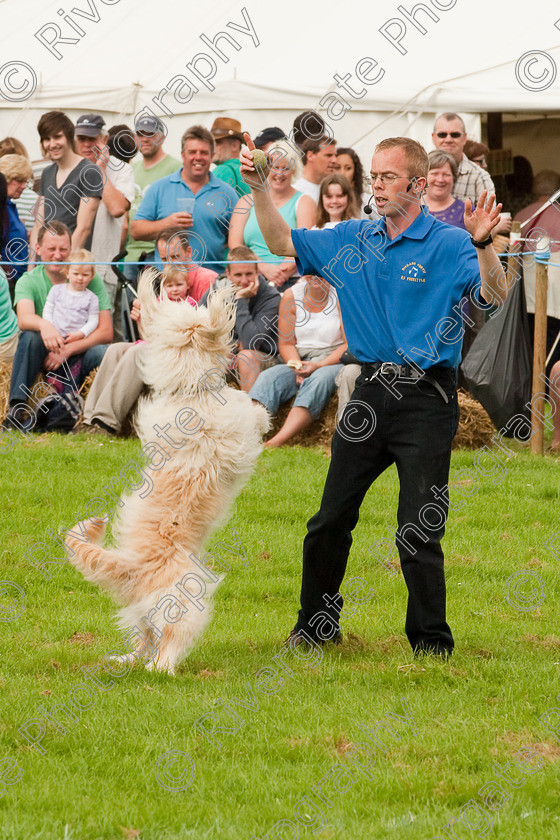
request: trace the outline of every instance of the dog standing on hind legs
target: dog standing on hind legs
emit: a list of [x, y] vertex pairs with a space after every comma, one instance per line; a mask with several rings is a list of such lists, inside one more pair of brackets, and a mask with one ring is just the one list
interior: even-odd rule
[[[207, 586], [189, 555], [199, 556], [210, 533], [227, 519], [230, 506], [252, 473], [262, 447], [262, 438], [269, 426], [269, 417], [263, 406], [253, 405], [247, 394], [224, 386], [218, 392], [207, 389], [207, 372], [223, 371], [223, 360], [230, 355], [234, 317], [233, 291], [225, 288], [210, 295], [206, 307], [193, 308], [188, 302], [170, 301], [165, 294], [158, 301], [154, 291], [155, 269], [144, 271], [139, 284], [142, 333], [146, 341], [140, 361], [145, 383], [150, 387], [150, 396], [140, 399], [135, 424], [154, 484], [148, 494], [139, 489], [121, 499], [121, 506], [113, 526], [114, 548], [104, 548], [101, 544], [106, 521], [91, 519], [81, 524], [88, 536], [87, 542], [74, 535], [66, 534], [70, 562], [88, 579], [111, 592], [122, 605], [118, 623], [133, 638], [144, 619], [143, 638], [129, 658], [146, 657], [146, 647], [151, 645], [155, 668], [173, 673], [175, 665], [189, 650], [210, 619], [212, 593], [220, 581]], [[183, 602], [173, 594], [176, 588], [187, 596]], [[162, 444], [158, 433], [172, 428]]]

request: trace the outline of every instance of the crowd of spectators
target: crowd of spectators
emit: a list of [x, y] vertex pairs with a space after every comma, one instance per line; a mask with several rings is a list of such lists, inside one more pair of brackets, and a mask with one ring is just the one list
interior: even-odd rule
[[[299, 277], [295, 261], [270, 254], [257, 222], [250, 191], [241, 178], [239, 156], [245, 140], [240, 121], [220, 116], [209, 129], [196, 124], [184, 130], [177, 158], [165, 150], [166, 128], [157, 117], [142, 113], [133, 124], [106, 127], [102, 115], [84, 113], [74, 123], [62, 111], [44, 113], [37, 126], [45, 166], [36, 180], [26, 148], [15, 138], [0, 140], [0, 360], [13, 362], [7, 423], [21, 426], [17, 408], [23, 405], [40, 370], [53, 376], [67, 362], [78, 387], [92, 369], [99, 368], [84, 410], [85, 429], [116, 435], [143, 388], [140, 364], [142, 342], [134, 343], [123, 327], [122, 311], [128, 308], [138, 329], [142, 322], [134, 292], [141, 269], [150, 263], [164, 272], [166, 294], [176, 299], [203, 304], [210, 290], [229, 283], [234, 287], [236, 304], [235, 351], [228, 368], [244, 390], [274, 413], [280, 404], [296, 395], [286, 422], [268, 445], [279, 446], [317, 417], [339, 384], [347, 399], [358, 368], [352, 364], [343, 372], [346, 344], [335, 290], [317, 277]], [[290, 228], [328, 228], [350, 219], [379, 219], [358, 153], [350, 147], [339, 147], [318, 114], [304, 111], [287, 134], [277, 126], [263, 128], [254, 139], [256, 148], [267, 151], [271, 167], [264, 187]], [[462, 227], [466, 199], [475, 203], [484, 191], [495, 192], [487, 165], [488, 146], [468, 139], [463, 121], [456, 113], [445, 113], [435, 121], [428, 183], [424, 197], [429, 212], [445, 223]], [[546, 171], [535, 178], [535, 202], [518, 216], [524, 219], [560, 186], [560, 174]], [[560, 240], [556, 209], [539, 219], [540, 229], [550, 221], [552, 239]], [[117, 254], [130, 289], [124, 292], [112, 265]], [[499, 231], [508, 234], [512, 222], [505, 213]]]

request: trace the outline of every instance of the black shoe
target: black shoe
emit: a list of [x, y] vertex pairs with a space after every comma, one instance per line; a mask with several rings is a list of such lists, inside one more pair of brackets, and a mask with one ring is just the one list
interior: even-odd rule
[[84, 429], [88, 434], [106, 436], [116, 436], [117, 434], [116, 430], [113, 429], [102, 421], [94, 418], [90, 425], [84, 424]]
[[1, 425], [4, 430], [14, 430], [25, 433], [33, 428], [34, 423], [28, 411], [20, 408], [12, 407], [8, 411], [4, 420]]

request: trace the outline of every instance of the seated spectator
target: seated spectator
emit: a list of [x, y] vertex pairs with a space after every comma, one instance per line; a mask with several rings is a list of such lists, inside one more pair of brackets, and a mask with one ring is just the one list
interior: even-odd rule
[[[134, 239], [143, 240], [155, 239], [162, 230], [174, 225], [190, 231], [195, 263], [206, 263], [218, 270], [222, 269], [231, 214], [238, 198], [234, 190], [209, 171], [214, 151], [214, 138], [208, 130], [200, 126], [193, 126], [184, 132], [181, 143], [183, 167], [172, 175], [160, 179], [149, 186], [131, 225], [131, 234]], [[182, 204], [189, 199], [194, 201], [192, 212], [183, 209]]]
[[187, 271], [177, 267], [172, 264], [168, 264], [164, 268], [157, 291], [161, 299], [165, 293], [170, 300], [176, 301], [185, 300], [192, 306], [197, 307], [198, 304], [196, 300], [188, 294], [189, 288], [189, 276]]
[[220, 116], [214, 121], [211, 130], [215, 143], [213, 162], [217, 164], [213, 172], [216, 177], [228, 184], [233, 188], [238, 196], [249, 194], [250, 189], [240, 176], [240, 163], [239, 156], [244, 139], [240, 121]]
[[90, 249], [95, 218], [104, 189], [103, 176], [99, 168], [94, 164], [74, 152], [75, 129], [71, 121], [62, 111], [49, 111], [41, 117], [37, 126], [43, 150], [53, 162], [43, 170], [41, 179], [40, 198], [34, 211], [35, 223], [30, 238], [31, 253], [33, 261], [38, 234], [43, 225], [51, 225], [52, 219], [61, 222], [67, 226], [71, 233], [72, 240], [71, 245], [72, 251], [84, 247]]
[[[141, 394], [144, 384], [138, 363], [141, 344], [130, 342], [116, 342], [108, 348], [89, 393], [84, 407], [83, 428], [90, 433], [119, 434], [127, 416]], [[161, 267], [165, 270], [168, 263], [180, 272], [185, 287], [185, 298], [197, 304], [217, 277], [217, 273], [198, 265], [192, 261], [192, 252], [187, 231], [181, 228], [173, 227], [164, 230], [158, 235], [156, 245]], [[136, 298], [132, 304], [131, 318], [140, 325], [140, 302]], [[176, 275], [169, 271], [166, 275], [170, 289], [174, 284]], [[183, 282], [178, 284], [182, 290]]]
[[[560, 270], [555, 264], [560, 262], [560, 218], [559, 205], [556, 201], [553, 205], [549, 205], [522, 229], [523, 243], [523, 275], [531, 337], [533, 341], [534, 331], [535, 289], [536, 269], [534, 255], [540, 237], [549, 236], [551, 240], [550, 248], [551, 256], [548, 272], [549, 279], [547, 305], [547, 355], [548, 355], [560, 330]], [[552, 170], [542, 170], [533, 179], [533, 192], [538, 198], [516, 214], [514, 221], [524, 222], [540, 209], [552, 195], [560, 189], [560, 174]], [[556, 348], [547, 367], [548, 371], [560, 358], [560, 343]]]
[[[230, 251], [226, 268], [226, 276], [216, 281], [209, 291], [219, 288], [228, 283], [236, 288], [235, 300], [236, 310], [234, 337], [236, 344], [234, 349], [235, 359], [230, 366], [238, 371], [240, 388], [248, 393], [262, 369], [275, 363], [275, 357], [278, 351], [276, 326], [280, 302], [280, 296], [277, 290], [269, 285], [264, 277], [259, 274], [256, 254], [245, 246], [239, 246]], [[201, 301], [204, 306], [208, 296], [208, 291]]]
[[325, 176], [335, 171], [336, 161], [336, 139], [324, 136], [317, 139], [309, 139], [304, 141], [301, 147], [303, 154], [303, 173], [293, 185], [295, 189], [309, 196], [317, 203], [319, 198], [320, 183]]
[[8, 282], [4, 272], [0, 267], [0, 361], [5, 362], [10, 362], [13, 360], [17, 346], [19, 334], [19, 329], [16, 316], [13, 310]]
[[489, 153], [489, 147], [483, 143], [468, 139], [465, 144], [463, 151], [464, 153], [471, 162], [475, 163], [485, 170], [488, 170], [488, 165], [486, 157]]
[[99, 299], [99, 326], [85, 338], [68, 344], [58, 330], [42, 317], [45, 303], [49, 292], [54, 285], [67, 283], [66, 267], [59, 264], [67, 262], [71, 249], [71, 233], [64, 224], [55, 221], [39, 231], [37, 250], [42, 262], [22, 276], [16, 285], [15, 302], [18, 324], [21, 331], [13, 365], [9, 397], [9, 412], [4, 424], [14, 428], [22, 428], [18, 418], [18, 409], [29, 397], [31, 388], [42, 367], [48, 371], [58, 371], [68, 358], [84, 353], [80, 380], [85, 378], [91, 370], [99, 365], [108, 344], [113, 338], [110, 310], [110, 302], [102, 280], [95, 274], [88, 287]]
[[198, 303], [217, 277], [217, 272], [194, 263], [192, 251], [189, 242], [189, 235], [187, 231], [179, 227], [163, 229], [156, 239], [156, 249], [157, 257], [154, 261], [156, 266], [161, 269], [168, 263], [174, 263], [181, 267], [188, 274], [188, 295]]
[[[88, 337], [99, 325], [99, 299], [88, 287], [94, 276], [93, 254], [83, 249], [70, 253], [69, 260], [72, 264], [65, 267], [65, 272], [69, 283], [53, 285], [47, 296], [43, 311], [43, 319], [57, 329], [64, 339], [67, 347], [73, 343]], [[75, 381], [80, 378], [83, 354], [72, 355], [72, 363], [68, 366]]]
[[[33, 211], [39, 197], [38, 193], [34, 189], [34, 182], [31, 174], [23, 191], [19, 197], [14, 199], [18, 214], [26, 229], [29, 234], [33, 228], [35, 221], [35, 217]], [[18, 155], [30, 161], [28, 152], [23, 144], [15, 138], [11, 137], [6, 137], [0, 143], [0, 157], [7, 155]]]
[[259, 134], [255, 137], [253, 141], [256, 149], [262, 150], [266, 153], [270, 147], [274, 145], [277, 141], [286, 139], [285, 131], [277, 127], [268, 127], [259, 132]]
[[98, 168], [104, 184], [100, 203], [96, 214], [91, 245], [94, 261], [100, 263], [98, 272], [104, 281], [113, 309], [118, 314], [114, 319], [114, 332], [120, 338], [120, 311], [119, 286], [116, 277], [109, 264], [120, 250], [124, 217], [130, 208], [135, 195], [134, 174], [131, 165], [110, 155], [108, 145], [109, 135], [105, 129], [103, 116], [95, 114], [86, 114], [79, 117], [76, 122], [76, 146], [79, 154]]
[[[231, 219], [228, 243], [230, 249], [244, 245], [256, 253], [259, 260], [258, 271], [282, 292], [296, 281], [298, 275], [295, 262], [292, 258], [281, 259], [269, 252], [257, 222], [252, 197], [246, 196], [238, 200]], [[297, 173], [298, 161], [297, 155], [286, 141], [278, 141], [269, 152], [272, 157], [272, 164], [268, 177], [271, 199], [282, 216], [291, 228], [304, 227], [310, 228], [313, 224], [316, 206], [312, 199], [295, 189], [292, 182]]]
[[14, 155], [9, 155], [0, 158], [0, 217], [2, 228], [2, 246], [0, 254], [0, 260], [4, 267], [12, 294], [18, 278], [26, 271], [29, 252], [27, 234], [25, 227], [21, 221], [14, 201], [23, 191], [31, 170], [31, 166], [25, 158]]
[[429, 169], [427, 186], [424, 195], [425, 201], [431, 214], [440, 221], [466, 230], [464, 223], [465, 203], [452, 195], [458, 172], [458, 168], [455, 158], [446, 152], [437, 150], [429, 153]]
[[[282, 403], [297, 395], [293, 405], [281, 429], [264, 445], [268, 448], [275, 448], [283, 444], [318, 418], [335, 389], [335, 379], [342, 366], [339, 361], [347, 346], [343, 330], [337, 295], [334, 289], [326, 287], [325, 281], [318, 277], [306, 276], [284, 294], [281, 302], [278, 325], [279, 349], [285, 364], [276, 366], [262, 372], [248, 395], [255, 401], [262, 404], [274, 416]], [[303, 318], [297, 316], [303, 311]]]
[[[373, 220], [380, 218], [372, 198], [372, 192], [364, 190], [365, 181], [363, 167], [360, 158], [353, 148], [345, 147], [338, 147], [336, 153], [335, 171], [344, 176], [352, 183], [356, 203], [360, 211], [358, 218]], [[364, 206], [369, 206], [372, 211], [369, 215], [364, 212]]]
[[314, 229], [323, 229], [332, 228], [341, 222], [351, 219], [356, 219], [360, 217], [359, 211], [352, 186], [349, 180], [344, 176], [335, 172], [325, 177], [321, 183], [319, 201], [316, 211]]

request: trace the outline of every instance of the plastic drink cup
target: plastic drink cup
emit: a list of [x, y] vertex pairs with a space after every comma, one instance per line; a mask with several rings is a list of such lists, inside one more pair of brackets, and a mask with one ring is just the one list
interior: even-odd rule
[[178, 212], [184, 212], [188, 213], [192, 215], [194, 211], [195, 202], [195, 198], [177, 198], [177, 206]]

